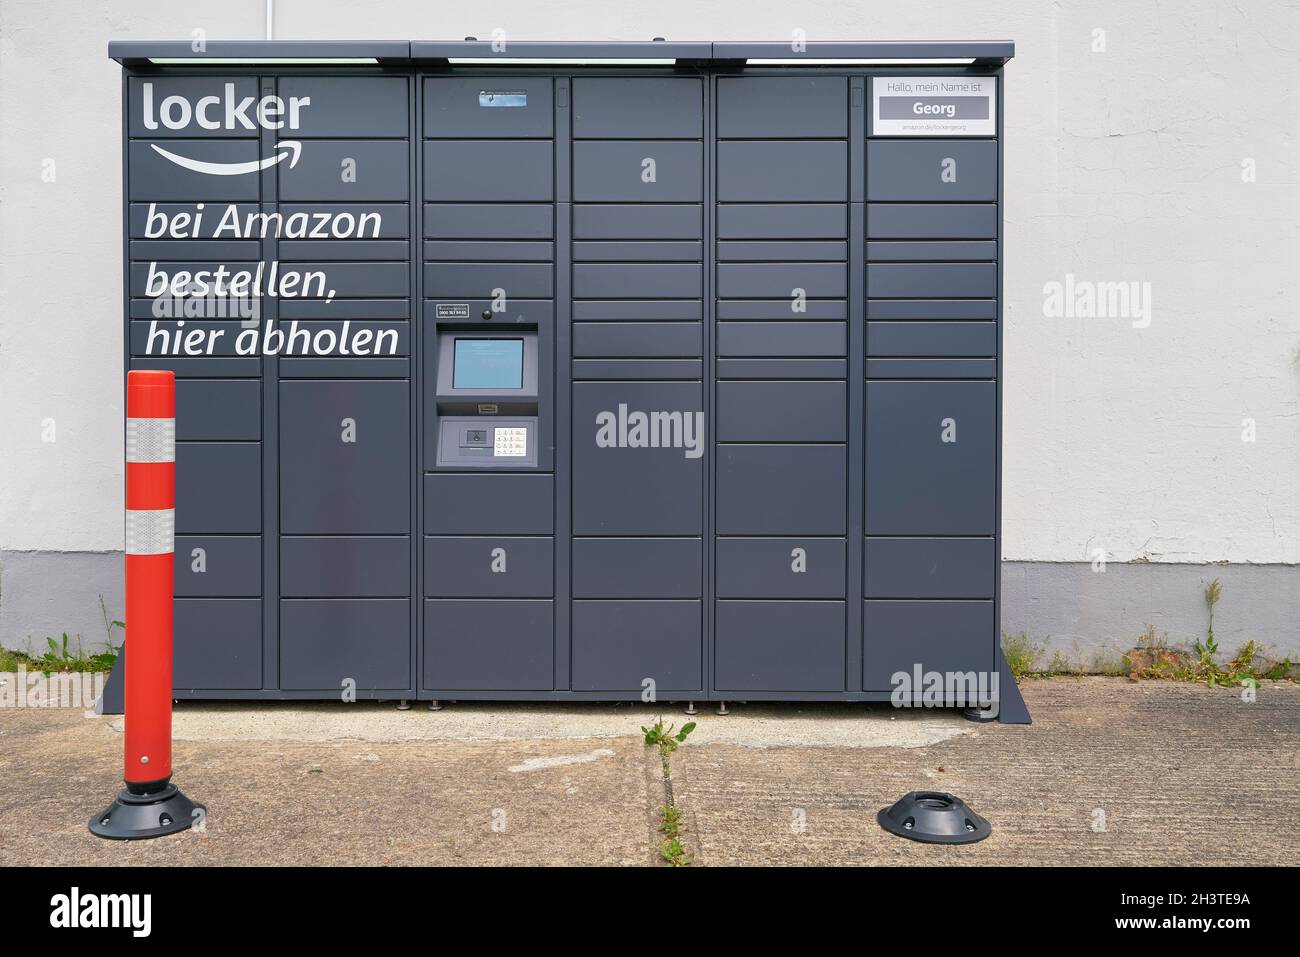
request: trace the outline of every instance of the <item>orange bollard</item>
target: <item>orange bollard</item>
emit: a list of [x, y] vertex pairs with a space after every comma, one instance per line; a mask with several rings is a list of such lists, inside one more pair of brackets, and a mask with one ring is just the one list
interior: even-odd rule
[[161, 836], [189, 828], [205, 812], [172, 785], [171, 745], [174, 565], [175, 447], [175, 378], [171, 371], [132, 371], [128, 373], [126, 437], [126, 517], [125, 550], [126, 642], [124, 712], [124, 789], [105, 811], [89, 821], [90, 830], [103, 838], [136, 839]]

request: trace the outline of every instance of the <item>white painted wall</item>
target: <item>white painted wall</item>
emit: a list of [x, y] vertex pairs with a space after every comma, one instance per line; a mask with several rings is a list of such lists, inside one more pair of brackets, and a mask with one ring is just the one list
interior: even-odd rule
[[[1300, 6], [1275, 2], [962, 2], [853, 4], [838, 0], [616, 3], [594, 0], [357, 3], [353, 0], [280, 0], [275, 5], [276, 38], [487, 38], [497, 26], [519, 39], [785, 39], [798, 27], [812, 39], [1013, 39], [1019, 54], [1007, 69], [1004, 556], [1011, 560], [1086, 561], [1103, 548], [1109, 561], [1300, 563], [1300, 55]], [[109, 38], [186, 38], [199, 27], [212, 39], [263, 37], [265, 2], [0, 0], [0, 550], [95, 551], [122, 547], [119, 68], [105, 57]], [[1043, 286], [1069, 273], [1083, 280], [1150, 282], [1153, 311], [1149, 328], [1134, 328], [1131, 320], [1045, 318]], [[1242, 442], [1244, 418], [1256, 420], [1257, 441]], [[1256, 163], [1257, 182], [1243, 183], [1242, 162]], [[56, 442], [41, 441], [45, 419], [55, 420]], [[1106, 52], [1091, 51], [1097, 28], [1105, 30]], [[55, 162], [55, 182], [41, 181], [44, 161]]]

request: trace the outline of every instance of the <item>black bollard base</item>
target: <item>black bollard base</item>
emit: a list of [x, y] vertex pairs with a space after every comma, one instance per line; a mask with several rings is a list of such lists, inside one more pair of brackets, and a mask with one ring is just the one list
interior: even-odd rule
[[956, 796], [945, 792], [910, 792], [893, 805], [878, 812], [877, 819], [881, 827], [892, 834], [923, 843], [948, 844], [962, 844], [978, 842], [988, 837], [991, 832], [991, 825]]
[[102, 838], [120, 840], [134, 840], [160, 837], [189, 829], [202, 814], [206, 813], [206, 808], [189, 800], [174, 784], [169, 783], [160, 790], [144, 794], [135, 794], [124, 788], [112, 803], [101, 813], [89, 820], [89, 831]]

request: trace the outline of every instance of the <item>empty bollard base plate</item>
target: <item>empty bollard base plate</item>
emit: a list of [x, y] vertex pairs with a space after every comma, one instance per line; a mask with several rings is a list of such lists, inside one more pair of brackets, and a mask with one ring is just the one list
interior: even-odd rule
[[895, 835], [923, 843], [946, 844], [962, 844], [979, 842], [991, 834], [991, 824], [968, 807], [963, 800], [947, 792], [925, 791], [908, 793], [891, 806], [878, 811], [877, 819], [882, 828]]
[[175, 785], [170, 783], [161, 790], [150, 794], [137, 795], [124, 788], [107, 809], [89, 820], [89, 830], [100, 837], [119, 840], [133, 840], [159, 837], [189, 829], [201, 815], [206, 814], [206, 808], [189, 800]]

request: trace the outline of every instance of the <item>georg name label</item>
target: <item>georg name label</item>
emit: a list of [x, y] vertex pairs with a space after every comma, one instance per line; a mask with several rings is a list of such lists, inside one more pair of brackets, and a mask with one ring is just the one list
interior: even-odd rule
[[872, 82], [872, 136], [991, 136], [996, 134], [997, 80], [992, 77], [875, 77]]

